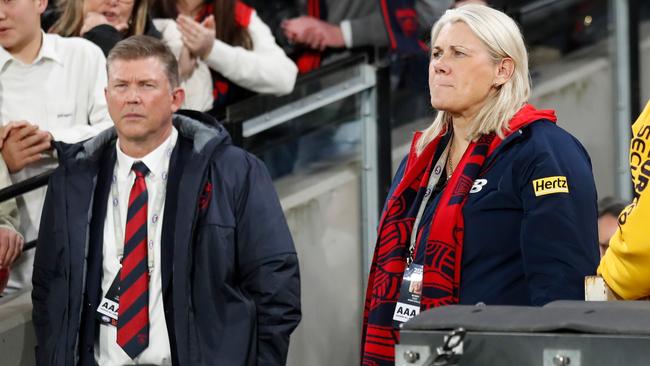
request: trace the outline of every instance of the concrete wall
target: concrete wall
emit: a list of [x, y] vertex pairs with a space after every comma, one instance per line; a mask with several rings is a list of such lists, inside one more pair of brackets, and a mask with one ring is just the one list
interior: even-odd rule
[[[558, 117], [558, 124], [570, 132], [582, 142], [591, 157], [599, 197], [615, 195], [616, 154], [615, 125], [615, 95], [612, 63], [607, 53], [602, 51], [612, 47], [605, 42], [555, 65], [551, 65], [540, 69], [539, 81], [534, 79], [533, 95], [530, 101], [539, 108], [556, 109]], [[641, 109], [650, 98], [650, 37], [645, 37], [640, 46], [640, 60], [641, 74], [640, 78], [641, 96]], [[643, 24], [642, 34], [650, 34], [650, 24]], [[629, 172], [629, 165], [621, 168]]]
[[31, 319], [31, 295], [29, 291], [25, 291], [3, 297], [0, 301], [0, 365], [7, 366], [31, 366], [35, 365], [35, 358], [34, 349], [36, 340]]
[[[650, 101], [650, 37], [646, 37], [641, 43], [640, 48], [640, 66], [641, 80], [640, 84], [641, 90], [641, 103], [640, 108], [643, 108], [648, 101]], [[650, 27], [650, 24], [647, 24], [648, 28]], [[646, 33], [650, 33], [650, 29], [649, 28], [648, 32]]]
[[310, 190], [296, 193], [283, 198], [282, 203], [297, 249], [300, 263], [303, 318], [301, 324], [292, 336], [288, 364], [292, 366], [317, 365], [354, 365], [358, 363], [361, 326], [361, 311], [363, 304], [363, 281], [360, 237], [361, 233], [360, 190], [360, 177], [357, 164], [350, 164], [344, 169], [322, 177], [313, 177], [319, 186], [309, 184]]

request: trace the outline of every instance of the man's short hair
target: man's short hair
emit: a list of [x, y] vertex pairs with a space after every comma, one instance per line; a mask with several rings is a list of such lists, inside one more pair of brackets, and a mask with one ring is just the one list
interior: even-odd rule
[[617, 218], [622, 211], [624, 210], [627, 205], [625, 202], [615, 197], [608, 196], [603, 198], [598, 201], [598, 218], [608, 214], [613, 216]]
[[136, 35], [125, 39], [117, 43], [110, 51], [107, 57], [107, 74], [111, 63], [116, 60], [136, 60], [154, 57], [158, 59], [165, 69], [166, 74], [172, 88], [179, 87], [179, 76], [177, 60], [169, 48], [161, 41], [153, 37], [144, 35]]

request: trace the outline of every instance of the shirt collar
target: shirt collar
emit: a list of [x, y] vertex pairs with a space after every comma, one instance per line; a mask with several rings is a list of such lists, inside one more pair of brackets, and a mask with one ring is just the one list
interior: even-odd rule
[[62, 65], [62, 60], [60, 56], [57, 51], [55, 35], [49, 34], [42, 32], [43, 38], [42, 45], [40, 50], [34, 62], [35, 63], [45, 58], [50, 59]]
[[[62, 60], [56, 49], [55, 38], [56, 36], [41, 31], [42, 37], [42, 43], [38, 53], [32, 64], [36, 64], [42, 59], [50, 59], [62, 65]], [[0, 70], [3, 69], [6, 63], [15, 59], [11, 54], [2, 47], [0, 47]]]
[[170, 135], [162, 144], [142, 158], [136, 159], [127, 155], [121, 150], [118, 139], [116, 143], [117, 159], [117, 178], [120, 180], [124, 179], [130, 174], [133, 163], [137, 161], [142, 161], [150, 171], [148, 177], [154, 179], [163, 175], [167, 169], [171, 153], [176, 143], [178, 137], [178, 133], [175, 127], [172, 127], [172, 131]]
[[12, 58], [11, 54], [2, 47], [0, 47], [0, 70], [2, 70], [7, 62], [11, 60]]

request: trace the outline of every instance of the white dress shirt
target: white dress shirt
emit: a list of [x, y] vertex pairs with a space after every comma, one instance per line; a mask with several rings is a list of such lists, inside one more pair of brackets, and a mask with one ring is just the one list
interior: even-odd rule
[[[149, 320], [150, 324], [149, 345], [135, 360], [131, 359], [116, 342], [117, 330], [113, 325], [101, 324], [99, 330], [99, 338], [95, 348], [95, 358], [99, 365], [106, 366], [149, 364], [162, 365], [171, 365], [171, 352], [163, 305], [161, 273], [161, 241], [165, 194], [170, 157], [179, 133], [173, 128], [171, 135], [158, 147], [141, 159], [134, 159], [121, 151], [118, 140], [116, 144], [117, 158], [113, 183], [118, 188], [112, 187], [108, 202], [104, 228], [102, 295], [106, 294], [121, 268], [119, 255], [122, 251], [128, 206], [128, 198], [135, 179], [135, 174], [131, 169], [134, 162], [141, 161], [149, 168], [150, 172], [145, 178], [148, 196], [147, 226], [149, 259], [153, 259], [149, 282]], [[119, 223], [114, 222], [115, 202], [119, 211]], [[117, 193], [117, 201], [113, 196]], [[116, 230], [117, 224], [121, 229]]]
[[[11, 121], [25, 120], [52, 134], [55, 140], [71, 143], [77, 142], [93, 136], [102, 130], [112, 126], [104, 96], [104, 89], [106, 85], [106, 73], [105, 58], [102, 52], [97, 46], [82, 38], [63, 38], [57, 35], [43, 33], [42, 45], [36, 58], [31, 64], [26, 64], [16, 59], [4, 49], [0, 47], [0, 125], [4, 125]], [[20, 214], [20, 231], [28, 242], [36, 238], [46, 189], [42, 188], [16, 198]], [[14, 264], [7, 292], [16, 290], [30, 284], [34, 251], [28, 251]], [[51, 155], [11, 175], [11, 181], [15, 183], [56, 167], [57, 161]]]

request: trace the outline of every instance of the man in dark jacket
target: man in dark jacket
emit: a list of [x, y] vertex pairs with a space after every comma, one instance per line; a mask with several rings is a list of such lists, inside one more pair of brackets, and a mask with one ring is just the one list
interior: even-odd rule
[[105, 93], [115, 127], [83, 143], [72, 145], [56, 143], [60, 164], [50, 181], [41, 223], [33, 276], [33, 318], [37, 339], [36, 359], [38, 365], [149, 364], [176, 365], [285, 365], [290, 335], [300, 320], [299, 279], [297, 258], [288, 228], [268, 174], [259, 160], [232, 145], [227, 132], [213, 120], [212, 127], [188, 117], [173, 114], [183, 102], [184, 92], [178, 86], [178, 72], [175, 59], [162, 43], [150, 37], [136, 36], [119, 43], [108, 56], [109, 83]]

